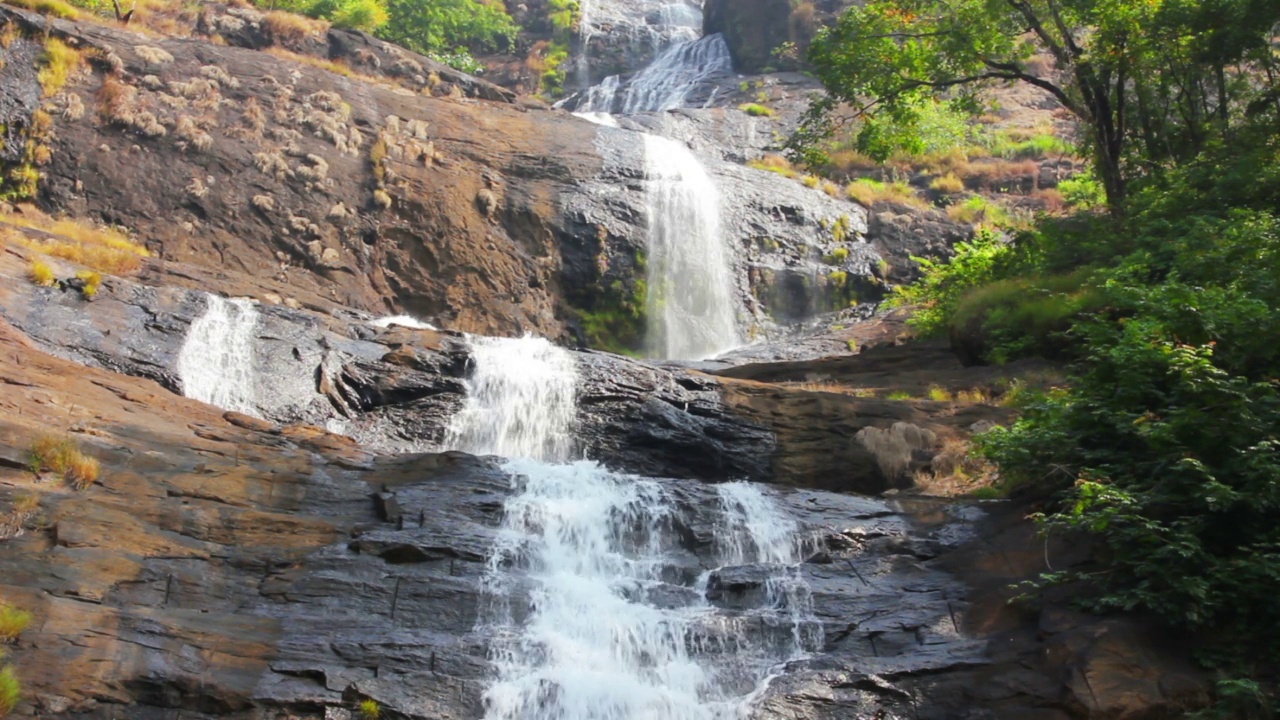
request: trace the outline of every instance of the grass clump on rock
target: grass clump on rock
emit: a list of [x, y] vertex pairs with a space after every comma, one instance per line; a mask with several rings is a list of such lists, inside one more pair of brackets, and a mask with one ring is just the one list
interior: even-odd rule
[[100, 466], [98, 460], [83, 453], [76, 442], [70, 438], [51, 435], [43, 435], [30, 446], [28, 453], [28, 465], [30, 470], [37, 475], [44, 472], [52, 472], [60, 476], [73, 487], [78, 490], [84, 490], [95, 482], [100, 475]]

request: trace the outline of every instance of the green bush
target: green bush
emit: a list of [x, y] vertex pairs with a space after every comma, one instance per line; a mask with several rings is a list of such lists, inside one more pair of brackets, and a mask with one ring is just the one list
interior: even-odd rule
[[773, 109], [762, 104], [756, 103], [745, 103], [738, 106], [738, 109], [750, 116], [755, 117], [769, 117], [776, 114]]
[[1069, 205], [1082, 210], [1086, 210], [1102, 206], [1105, 202], [1105, 194], [1101, 184], [1094, 178], [1086, 174], [1081, 174], [1063, 180], [1058, 184], [1057, 188], [1062, 194], [1064, 201]]
[[[1215, 155], [1146, 187], [1133, 200], [1123, 223], [1089, 223], [1040, 235], [1039, 267], [1068, 265], [1072, 258], [1091, 258], [1093, 302], [1080, 306], [1064, 332], [1078, 361], [1069, 389], [1023, 402], [1023, 416], [1012, 427], [983, 435], [984, 454], [999, 463], [1003, 478], [1059, 495], [1039, 521], [1053, 533], [1092, 536], [1099, 565], [1074, 575], [1048, 575], [1045, 580], [1087, 579], [1088, 605], [1100, 611], [1145, 611], [1205, 638], [1201, 654], [1206, 661], [1249, 674], [1254, 664], [1280, 661], [1280, 607], [1273, 596], [1280, 585], [1280, 327], [1280, 219], [1274, 210], [1280, 187], [1275, 144], [1265, 142], [1253, 149]], [[953, 306], [955, 317], [967, 310], [962, 303]]]

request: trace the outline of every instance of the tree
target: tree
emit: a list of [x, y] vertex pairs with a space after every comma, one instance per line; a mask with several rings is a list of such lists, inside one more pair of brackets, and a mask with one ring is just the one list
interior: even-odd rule
[[[1148, 166], [1192, 158], [1212, 136], [1226, 132], [1233, 117], [1257, 97], [1255, 78], [1274, 73], [1277, 63], [1270, 41], [1273, 26], [1280, 18], [1280, 4], [1270, 0], [871, 0], [864, 6], [851, 8], [835, 25], [818, 32], [808, 59], [830, 94], [815, 103], [795, 143], [802, 146], [833, 130], [833, 110], [843, 102], [853, 107], [855, 117], [888, 113], [907, 126], [924, 103], [943, 97], [956, 106], [977, 109], [979, 90], [996, 82], [1025, 82], [1054, 97], [1081, 122], [1094, 154], [1097, 170], [1113, 212], [1122, 208], [1128, 177]], [[1134, 167], [1129, 145], [1136, 140], [1143, 144], [1142, 163]], [[1054, 61], [1052, 70], [1028, 61], [1037, 53], [1047, 53]]]
[[459, 50], [478, 51], [503, 49], [512, 42], [518, 28], [500, 3], [486, 3], [475, 0], [388, 0], [390, 20], [379, 33], [383, 38], [424, 54], [451, 53]]

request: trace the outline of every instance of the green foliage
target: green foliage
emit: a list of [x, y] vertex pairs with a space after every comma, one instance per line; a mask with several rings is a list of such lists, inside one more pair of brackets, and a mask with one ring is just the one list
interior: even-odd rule
[[265, 2], [259, 3], [270, 8], [326, 20], [339, 27], [362, 30], [368, 32], [376, 32], [389, 21], [389, 11], [384, 0], [275, 0], [269, 3]]
[[972, 121], [971, 102], [945, 102], [929, 98], [905, 106], [897, 111], [867, 116], [862, 122], [856, 138], [857, 150], [877, 160], [884, 160], [897, 153], [916, 156], [946, 151], [966, 146], [978, 141], [982, 132]]
[[1066, 141], [1054, 135], [1046, 133], [1037, 134], [1025, 139], [1016, 139], [1008, 133], [998, 133], [985, 141], [986, 146], [994, 156], [1009, 159], [1037, 159], [1049, 157], [1076, 155], [1076, 148]]
[[580, 3], [576, 0], [549, 0], [547, 7], [548, 19], [556, 33], [560, 35], [575, 33], [581, 20]]
[[563, 86], [567, 76], [567, 70], [565, 63], [569, 57], [569, 47], [567, 42], [557, 41], [551, 43], [547, 50], [543, 59], [544, 69], [540, 77], [541, 92], [548, 97], [558, 97], [563, 94]]
[[471, 53], [502, 50], [512, 46], [518, 28], [500, 3], [481, 2], [477, 0], [386, 0], [389, 20], [377, 33], [382, 38], [424, 54], [436, 53], [437, 57], [463, 59], [471, 57]]
[[[810, 47], [809, 62], [829, 93], [816, 102], [789, 147], [811, 163], [821, 142], [841, 125], [834, 110], [844, 104], [865, 121], [858, 140], [863, 150], [883, 155], [922, 123], [928, 111], [942, 102], [955, 111], [976, 112], [981, 89], [1009, 80], [1026, 83], [1053, 96], [1080, 122], [1110, 205], [1117, 210], [1127, 194], [1126, 182], [1170, 163], [1187, 162], [1252, 114], [1276, 112], [1275, 85], [1280, 63], [1271, 48], [1271, 29], [1280, 17], [1280, 4], [1266, 0], [1222, 0], [1200, 3], [1177, 0], [1042, 0], [1004, 3], [987, 0], [873, 0], [852, 6], [836, 24], [820, 31]], [[1062, 73], [1048, 73], [1032, 58], [1047, 53]]]
[[1105, 201], [1105, 193], [1100, 183], [1094, 178], [1087, 175], [1077, 175], [1059, 182], [1057, 188], [1061, 193], [1065, 202], [1069, 205], [1082, 210], [1087, 210], [1103, 205]]
[[365, 699], [360, 702], [359, 707], [359, 714], [362, 720], [378, 720], [381, 716], [381, 709], [377, 701], [370, 699]]
[[[1018, 262], [994, 262], [975, 273], [937, 268], [925, 275], [936, 293], [955, 289], [966, 277], [990, 278], [955, 302], [936, 304], [929, 322], [964, 326], [966, 313], [1000, 325], [1004, 343], [1034, 351], [1037, 322], [1051, 321], [1050, 336], [1078, 360], [1068, 389], [1021, 398], [1022, 417], [1010, 428], [993, 430], [980, 438], [984, 455], [999, 463], [1005, 481], [1036, 487], [1056, 498], [1039, 520], [1054, 535], [1090, 535], [1099, 562], [1087, 572], [1045, 577], [1046, 582], [1087, 579], [1088, 605], [1097, 611], [1144, 611], [1205, 638], [1201, 659], [1247, 677], [1258, 665], [1280, 660], [1280, 607], [1273, 598], [1280, 581], [1280, 294], [1279, 142], [1274, 128], [1266, 127], [1231, 148], [1221, 148], [1137, 191], [1123, 221], [1079, 220], [1042, 228], [1006, 251]], [[1268, 700], [1260, 687], [1246, 678], [1220, 684], [1219, 702], [1200, 717], [1259, 717]], [[1061, 308], [1041, 307], [1033, 289], [1055, 289]], [[1079, 267], [1082, 259], [1092, 266], [1063, 276], [1049, 274]]]
[[923, 336], [936, 336], [944, 333], [959, 304], [968, 293], [1005, 275], [1014, 262], [1015, 252], [1002, 236], [992, 231], [978, 231], [972, 241], [957, 243], [950, 261], [936, 261], [924, 258], [911, 258], [920, 265], [922, 276], [918, 283], [896, 287], [888, 301], [889, 307], [912, 307], [916, 310], [909, 321], [910, 326]]

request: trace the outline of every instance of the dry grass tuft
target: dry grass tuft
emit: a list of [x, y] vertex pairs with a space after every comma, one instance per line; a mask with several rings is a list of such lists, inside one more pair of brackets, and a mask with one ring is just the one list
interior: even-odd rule
[[760, 158], [749, 162], [748, 165], [753, 168], [782, 175], [789, 178], [797, 178], [800, 174], [786, 157], [778, 154], [766, 154]]
[[45, 43], [44, 50], [40, 61], [41, 67], [38, 73], [38, 78], [44, 97], [49, 98], [57, 94], [66, 84], [73, 73], [80, 68], [83, 58], [79, 51], [56, 38], [49, 38]]
[[275, 44], [294, 50], [300, 50], [308, 39], [322, 36], [328, 31], [330, 24], [326, 21], [313, 19], [291, 13], [280, 11], [271, 11], [266, 14], [263, 25]]
[[928, 203], [924, 199], [920, 198], [908, 184], [902, 182], [886, 183], [870, 179], [859, 179], [849, 184], [846, 188], [846, 193], [850, 199], [868, 207], [881, 202], [892, 202], [917, 207], [928, 207]]
[[973, 493], [983, 488], [991, 487], [998, 479], [997, 467], [984, 459], [973, 454], [969, 442], [958, 438], [945, 439], [942, 446], [934, 456], [929, 469], [918, 472], [915, 478], [916, 485], [924, 494], [951, 497]]
[[0, 643], [11, 644], [15, 642], [18, 637], [31, 623], [32, 619], [31, 613], [4, 603], [0, 603]]
[[28, 451], [28, 463], [32, 473], [52, 472], [61, 476], [77, 490], [84, 490], [100, 477], [100, 465], [96, 458], [84, 454], [72, 438], [44, 434], [33, 442]]
[[0, 222], [37, 230], [57, 237], [47, 238], [37, 238], [24, 234], [15, 236], [15, 241], [31, 250], [86, 266], [93, 270], [110, 274], [122, 274], [135, 271], [150, 254], [145, 247], [132, 241], [127, 234], [116, 229], [96, 227], [68, 219], [52, 220], [24, 215], [10, 215], [0, 214]]
[[64, 19], [74, 20], [78, 18], [80, 13], [74, 6], [61, 0], [5, 0], [10, 4], [42, 14]]
[[28, 275], [32, 282], [38, 286], [49, 287], [54, 285], [56, 281], [56, 277], [50, 265], [42, 261], [33, 261], [28, 271]]
[[955, 173], [951, 172], [936, 178], [930, 184], [930, 188], [937, 191], [952, 194], [962, 192], [965, 187], [963, 182]]

